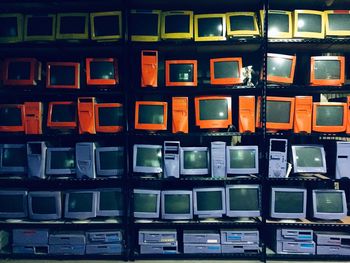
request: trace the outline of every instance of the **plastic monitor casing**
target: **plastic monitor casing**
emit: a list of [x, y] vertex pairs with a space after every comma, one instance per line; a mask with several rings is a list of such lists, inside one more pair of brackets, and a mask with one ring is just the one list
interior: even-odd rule
[[100, 153], [107, 152], [112, 152], [116, 151], [117, 152], [122, 151], [124, 155], [124, 147], [97, 147], [96, 150], [95, 154], [96, 156], [96, 166], [97, 176], [119, 176], [124, 174], [124, 169], [116, 169], [110, 170], [102, 169], [101, 166], [101, 160]]
[[[91, 191], [85, 190], [87, 191], [82, 190], [84, 191], [71, 191], [66, 193], [65, 196], [65, 201], [64, 212], [65, 210], [64, 216], [65, 218], [76, 219], [85, 219], [92, 218], [96, 217], [96, 213], [98, 200], [98, 195], [97, 191]], [[92, 203], [91, 207], [92, 207], [91, 211], [79, 212], [73, 212], [69, 211], [69, 198], [71, 193], [78, 194], [83, 194], [85, 193], [92, 194]]]
[[[223, 216], [226, 212], [225, 193], [225, 188], [196, 188], [194, 189], [193, 190], [193, 203], [194, 215], [198, 215], [200, 217], [219, 218]], [[221, 207], [223, 208], [216, 210], [198, 210], [198, 206], [197, 202], [199, 201], [196, 194], [201, 192], [220, 192], [221, 194]]]
[[[60, 219], [62, 215], [61, 194], [61, 192], [54, 191], [48, 192], [50, 191], [41, 191], [39, 192], [29, 192], [28, 195], [28, 207], [29, 217], [30, 219], [41, 220], [49, 220]], [[55, 207], [56, 212], [52, 214], [38, 214], [34, 213], [33, 208], [33, 197], [39, 197], [37, 198], [43, 197], [43, 198], [47, 197], [47, 198], [51, 197], [55, 198]]]
[[[185, 175], [208, 175], [209, 173], [210, 162], [209, 157], [209, 151], [208, 147], [181, 147], [180, 150], [180, 174]], [[187, 169], [185, 168], [185, 164], [184, 155], [186, 151], [192, 152], [195, 151], [201, 151], [206, 152], [207, 158], [207, 166], [206, 168], [194, 169]]]
[[[291, 147], [292, 151], [293, 167], [293, 172], [296, 173], [327, 173], [327, 167], [326, 162], [325, 151], [322, 145], [292, 145]], [[306, 147], [315, 148], [319, 148], [321, 152], [322, 158], [323, 167], [299, 167], [297, 164], [297, 152], [296, 154], [297, 149], [304, 148], [308, 148]]]
[[10, 174], [22, 174], [26, 172], [27, 171], [27, 167], [25, 166], [19, 166], [15, 167], [15, 166], [8, 167], [4, 166], [3, 162], [4, 156], [4, 150], [9, 149], [24, 149], [22, 150], [26, 152], [26, 145], [24, 144], [0, 144], [0, 173], [3, 174], [9, 173]]
[[121, 189], [122, 188], [107, 188], [103, 189], [97, 189], [97, 201], [96, 216], [104, 216], [109, 217], [118, 216], [122, 216], [123, 214], [123, 209], [119, 210], [102, 210], [100, 206], [101, 202], [101, 192], [119, 192], [121, 195], [121, 199], [123, 199], [123, 193]]
[[[161, 215], [162, 219], [180, 220], [185, 219], [192, 219], [193, 217], [193, 212], [192, 191], [180, 190], [170, 190], [166, 191], [162, 191], [161, 194]], [[167, 195], [189, 195], [190, 198], [189, 203], [189, 209], [190, 209], [189, 213], [179, 214], [169, 214], [165, 212], [165, 205], [166, 207], [165, 200], [165, 196]]]
[[[226, 164], [227, 174], [258, 174], [259, 172], [259, 155], [258, 146], [227, 146], [226, 149]], [[231, 168], [230, 165], [230, 157], [231, 159], [230, 152], [232, 150], [239, 150], [237, 151], [244, 150], [251, 150], [255, 152], [255, 167], [247, 168]]]
[[[313, 214], [313, 217], [318, 219], [331, 220], [338, 220], [342, 219], [347, 216], [347, 204], [345, 192], [344, 190], [324, 189], [320, 190], [313, 190], [312, 193]], [[330, 193], [328, 194], [337, 193], [341, 193], [342, 197], [342, 204], [343, 212], [341, 213], [326, 213], [318, 212], [317, 209], [317, 193]]]
[[18, 218], [24, 218], [28, 216], [28, 206], [27, 195], [28, 195], [27, 191], [19, 190], [11, 190], [13, 191], [7, 190], [1, 190], [0, 192], [0, 196], [3, 195], [21, 195], [22, 197], [22, 199], [24, 211], [18, 212], [0, 212], [0, 218], [7, 218], [11, 219]]
[[159, 190], [154, 190], [138, 189], [134, 189], [133, 193], [135, 194], [152, 195], [156, 195], [157, 197], [157, 211], [153, 213], [154, 212], [138, 212], [134, 211], [134, 217], [137, 218], [159, 218], [160, 210], [160, 201], [161, 191]]
[[[163, 172], [162, 167], [151, 167], [141, 166], [137, 166], [137, 153], [139, 148], [146, 148], [155, 149], [160, 151], [160, 154], [162, 154], [162, 146], [160, 145], [153, 145], [139, 144], [135, 144], [133, 148], [133, 171], [137, 173], [159, 173]], [[162, 160], [162, 156], [160, 156], [160, 160]]]
[[49, 175], [60, 175], [73, 174], [77, 171], [76, 170], [75, 168], [69, 169], [71, 168], [54, 169], [50, 168], [51, 164], [52, 152], [67, 151], [72, 151], [74, 154], [72, 155], [75, 155], [75, 150], [76, 149], [68, 147], [65, 147], [61, 148], [47, 148], [46, 161], [46, 174]]

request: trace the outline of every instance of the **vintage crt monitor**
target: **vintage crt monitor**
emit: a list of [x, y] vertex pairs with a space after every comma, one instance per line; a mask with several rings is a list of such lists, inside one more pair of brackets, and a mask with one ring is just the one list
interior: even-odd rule
[[325, 153], [324, 149], [322, 145], [292, 145], [293, 173], [326, 173], [327, 169]]
[[28, 213], [27, 191], [19, 190], [0, 190], [0, 218], [7, 218], [11, 219], [18, 218], [23, 218], [27, 217]]
[[41, 63], [37, 59], [33, 58], [6, 58], [3, 63], [3, 82], [5, 86], [36, 86], [41, 78]]
[[76, 174], [78, 178], [96, 178], [95, 159], [95, 150], [96, 148], [95, 143], [91, 142], [77, 142], [75, 148], [75, 152]]
[[192, 219], [193, 217], [192, 193], [192, 191], [177, 190], [170, 190], [166, 191], [161, 191], [161, 207], [162, 219], [178, 220], [185, 219]]
[[119, 40], [123, 38], [122, 29], [122, 15], [121, 11], [111, 11], [107, 12], [94, 12], [90, 13], [91, 35], [91, 39], [99, 41], [110, 41]]
[[158, 85], [158, 51], [156, 50], [142, 50], [141, 53], [141, 87], [157, 87]]
[[198, 82], [197, 75], [197, 60], [167, 60], [165, 61], [166, 79], [166, 85], [167, 87], [172, 86], [197, 86]]
[[257, 20], [256, 14], [253, 12], [231, 12], [226, 14], [227, 36], [230, 37], [249, 37], [260, 36], [260, 33], [258, 25]]
[[270, 214], [271, 218], [284, 219], [304, 219], [306, 216], [306, 205], [307, 193], [306, 189], [296, 188], [271, 188], [271, 209]]
[[226, 188], [226, 215], [230, 217], [259, 217], [261, 214], [261, 206], [260, 185], [227, 185]]
[[310, 80], [310, 84], [316, 86], [342, 86], [345, 82], [345, 56], [312, 56], [311, 59]]
[[324, 189], [317, 190], [312, 190], [313, 206], [313, 217], [318, 219], [331, 220], [338, 220], [342, 219], [347, 216], [347, 204], [345, 192], [344, 190]]
[[85, 133], [90, 134], [96, 134], [95, 123], [95, 109], [96, 101], [95, 97], [78, 97], [77, 106], [78, 115], [79, 131], [80, 135]]
[[96, 158], [96, 170], [97, 176], [120, 176], [124, 174], [124, 148], [122, 147], [97, 147], [95, 152]]
[[75, 129], [77, 126], [77, 110], [76, 103], [74, 102], [66, 102], [60, 101], [62, 102], [50, 102], [48, 106], [48, 108], [47, 127], [55, 129]]
[[256, 119], [256, 101], [255, 96], [239, 96], [239, 121], [238, 119], [239, 125], [239, 132], [242, 133], [247, 132], [254, 133], [256, 127], [255, 123]]
[[[268, 38], [278, 38], [276, 39], [283, 38], [292, 38], [293, 36], [292, 12], [288, 11], [276, 10], [269, 10], [268, 13]], [[264, 21], [264, 13], [261, 9], [260, 14], [260, 19], [262, 31], [263, 33]]]
[[325, 27], [325, 31], [326, 37], [330, 36], [331, 37], [349, 37], [350, 35], [350, 10], [326, 10], [328, 11], [324, 11]]
[[85, 219], [92, 218], [96, 217], [97, 201], [98, 194], [97, 191], [89, 190], [73, 190], [65, 193], [64, 217], [72, 219]]
[[160, 40], [160, 30], [161, 10], [130, 10], [130, 29], [129, 34], [131, 41], [151, 42], [155, 42]]
[[26, 146], [27, 146], [27, 153], [28, 173], [28, 177], [45, 179], [45, 170], [46, 152], [47, 148], [45, 142], [39, 142], [41, 141], [37, 142], [28, 142]]
[[294, 125], [293, 129], [294, 133], [311, 133], [312, 127], [312, 121], [313, 101], [313, 97], [311, 96], [296, 96], [295, 99], [295, 108], [294, 121]]
[[337, 141], [336, 144], [337, 149], [336, 152], [336, 169], [335, 173], [336, 175], [336, 179], [346, 178], [350, 178], [349, 170], [350, 168], [350, 161], [349, 163], [350, 157], [350, 142], [341, 141]]
[[296, 56], [285, 55], [281, 54], [268, 53], [267, 56], [267, 81], [271, 83], [290, 84], [292, 84], [294, 80], [294, 76], [296, 61]]
[[274, 97], [268, 96], [266, 103], [266, 128], [269, 130], [290, 130], [293, 128], [294, 112], [295, 98], [289, 97]]
[[25, 15], [24, 32], [24, 41], [51, 41], [55, 40], [56, 34], [56, 14], [49, 14], [45, 15]]
[[189, 106], [188, 97], [172, 97], [172, 133], [188, 133], [188, 128], [189, 130], [188, 124], [189, 120], [188, 119], [188, 110]]
[[18, 104], [0, 104], [0, 132], [24, 132], [25, 128], [25, 124], [24, 120], [25, 116], [25, 112], [24, 105]]
[[294, 38], [314, 38], [323, 39], [325, 36], [325, 24], [324, 13], [323, 11], [307, 10], [294, 10], [293, 17], [294, 26], [293, 35]]
[[313, 115], [312, 130], [318, 132], [328, 133], [337, 132], [345, 132], [347, 127], [348, 116], [347, 104], [338, 102], [323, 102], [319, 103], [313, 103]]
[[135, 106], [135, 129], [138, 130], [167, 130], [167, 120], [168, 104], [167, 102], [151, 101], [136, 101]]
[[195, 97], [195, 107], [196, 121], [196, 125], [200, 127], [200, 129], [221, 129], [219, 128], [226, 129], [233, 124], [232, 123], [231, 97], [227, 96], [202, 96], [198, 97]]
[[160, 198], [161, 192], [160, 190], [138, 189], [134, 189], [133, 192], [133, 197], [134, 211], [133, 213], [135, 218], [159, 218], [160, 210]]
[[47, 62], [46, 83], [46, 88], [57, 88], [76, 89], [80, 89], [80, 63], [74, 62]]
[[133, 171], [137, 173], [160, 173], [163, 171], [162, 166], [162, 146], [160, 145], [135, 144], [133, 147]]
[[213, 85], [229, 85], [242, 84], [243, 80], [241, 76], [242, 64], [242, 58], [238, 57], [230, 57], [226, 58], [216, 58], [210, 59], [210, 83]]
[[23, 15], [19, 13], [2, 13], [4, 14], [0, 14], [0, 43], [12, 43], [21, 42], [23, 39]]
[[226, 164], [227, 174], [259, 174], [259, 157], [258, 146], [226, 146]]
[[88, 13], [58, 13], [57, 16], [56, 35], [56, 39], [61, 40], [83, 40], [89, 38], [89, 29], [88, 25], [89, 15]]
[[28, 193], [28, 210], [30, 219], [39, 220], [53, 220], [62, 218], [61, 192], [53, 191], [34, 191]]
[[59, 148], [49, 147], [48, 149], [47, 147], [46, 160], [46, 174], [49, 175], [65, 175], [74, 174], [76, 170], [74, 169], [76, 168], [75, 161], [75, 149], [66, 147], [67, 148]]
[[86, 79], [87, 85], [94, 85], [109, 86], [119, 84], [118, 63], [117, 59], [113, 58], [86, 58]]
[[193, 188], [193, 198], [194, 212], [193, 210], [194, 215], [198, 215], [198, 217], [203, 218], [219, 218], [223, 216], [226, 212], [225, 201], [225, 188]]
[[195, 41], [213, 41], [226, 40], [226, 15], [224, 14], [197, 14], [194, 16], [195, 36]]
[[25, 123], [25, 134], [42, 134], [42, 122], [43, 108], [43, 104], [40, 102], [26, 102], [24, 103], [25, 115], [25, 119], [24, 117]]
[[193, 12], [191, 11], [171, 10], [173, 11], [162, 12], [161, 36], [162, 39], [167, 40], [176, 40], [189, 39], [193, 39]]
[[210, 164], [209, 157], [209, 152], [208, 147], [181, 147], [180, 150], [180, 174], [183, 175], [208, 175], [209, 173], [209, 168]]
[[97, 201], [96, 216], [113, 217], [118, 216], [122, 216], [123, 214], [123, 193], [121, 189], [119, 188], [108, 188], [104, 189], [98, 189], [97, 192]]
[[121, 132], [123, 130], [124, 122], [124, 112], [123, 105], [119, 103], [97, 103], [99, 104], [95, 104], [95, 124], [96, 132], [111, 133]]
[[24, 144], [0, 144], [0, 174], [22, 174], [26, 173], [27, 169], [27, 156], [26, 145]]

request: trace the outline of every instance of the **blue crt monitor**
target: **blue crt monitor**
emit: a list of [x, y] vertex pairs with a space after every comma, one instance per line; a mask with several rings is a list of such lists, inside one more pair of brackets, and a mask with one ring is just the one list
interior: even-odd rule
[[89, 190], [78, 190], [74, 191], [70, 191], [65, 194], [65, 207], [64, 205], [65, 210], [64, 217], [72, 219], [85, 219], [92, 218], [96, 217], [97, 203], [97, 199], [98, 195], [97, 191]]
[[0, 218], [7, 218], [12, 219], [19, 218], [23, 218], [27, 217], [28, 213], [27, 204], [27, 195], [28, 195], [27, 191], [19, 190], [0, 190]]
[[321, 189], [312, 191], [313, 205], [313, 217], [318, 219], [331, 220], [340, 220], [347, 216], [347, 204], [345, 192], [344, 190], [324, 189]]
[[60, 219], [62, 215], [61, 192], [55, 191], [35, 191], [33, 192], [29, 192], [28, 197], [28, 202], [29, 218], [36, 220], [51, 220]]

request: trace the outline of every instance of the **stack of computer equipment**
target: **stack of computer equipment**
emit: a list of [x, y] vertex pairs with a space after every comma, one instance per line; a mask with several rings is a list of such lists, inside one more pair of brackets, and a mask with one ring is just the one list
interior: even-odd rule
[[276, 234], [275, 246], [275, 250], [277, 254], [307, 254], [314, 255], [316, 252], [316, 248], [315, 243], [313, 240], [313, 230], [309, 229], [277, 229]]
[[239, 229], [222, 229], [220, 232], [221, 237], [221, 241], [222, 253], [259, 253], [260, 249], [259, 231], [256, 229], [247, 230]]
[[55, 255], [83, 255], [85, 254], [86, 242], [85, 234], [82, 232], [63, 232], [59, 233], [53, 233], [49, 235], [49, 253]]
[[214, 254], [221, 253], [221, 248], [220, 233], [216, 231], [204, 230], [195, 231], [189, 230], [185, 230], [184, 233], [183, 237], [184, 253], [187, 254], [198, 254], [196, 253], [205, 254]]
[[178, 254], [178, 247], [177, 234], [176, 230], [156, 230], [139, 230], [139, 236], [138, 243], [140, 246], [140, 254]]
[[123, 238], [121, 231], [109, 230], [111, 231], [90, 231], [86, 232], [86, 242], [87, 240], [86, 249], [86, 254], [93, 254], [102, 255], [100, 254], [109, 255], [121, 255], [124, 249]]
[[349, 256], [350, 254], [350, 234], [348, 233], [330, 232], [316, 232], [314, 238], [315, 236], [315, 241], [317, 245], [317, 252], [315, 252], [319, 255], [344, 255]]
[[14, 229], [12, 233], [13, 233], [12, 240], [12, 252], [15, 254], [25, 254], [30, 255], [45, 254], [49, 254], [49, 229]]

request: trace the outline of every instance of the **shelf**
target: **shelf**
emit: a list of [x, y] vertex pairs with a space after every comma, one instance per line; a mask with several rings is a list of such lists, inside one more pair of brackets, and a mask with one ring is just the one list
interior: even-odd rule
[[318, 255], [298, 254], [279, 254], [275, 253], [272, 249], [268, 248], [266, 250], [267, 255], [267, 259], [271, 259], [271, 260], [275, 259], [288, 260], [316, 260], [324, 262], [333, 261], [344, 261], [344, 260], [348, 261], [350, 260], [350, 256], [334, 255]]
[[313, 138], [321, 140], [348, 140], [349, 137], [350, 139], [350, 134], [338, 133], [294, 133], [290, 131], [284, 131], [286, 132], [281, 132], [273, 133], [269, 132], [265, 135], [268, 137], [288, 137], [288, 138], [292, 137], [296, 137], [303, 138], [303, 137], [308, 138]]
[[124, 255], [60, 255], [38, 254], [33, 255], [27, 254], [18, 254], [4, 253], [0, 253], [0, 258], [9, 259], [29, 259], [38, 260], [50, 259], [55, 261], [57, 260], [61, 260], [70, 262], [72, 260], [85, 260], [83, 259], [90, 260], [116, 260], [127, 261], [127, 257]]
[[131, 131], [130, 130], [129, 135], [137, 137], [171, 137], [176, 138], [197, 137], [221, 137], [242, 136], [260, 136], [263, 134], [259, 132], [253, 133], [249, 133], [229, 132], [191, 132], [186, 134], [184, 133], [180, 133], [160, 132], [147, 132], [135, 131]]
[[61, 220], [39, 221], [31, 221], [23, 219], [23, 220], [18, 219], [0, 220], [0, 225], [4, 226], [5, 225], [15, 227], [21, 226], [22, 227], [32, 227], [34, 226], [47, 227], [58, 226], [56, 227], [63, 226], [71, 226], [76, 227], [81, 226], [86, 227], [90, 225], [93, 225], [97, 227], [105, 226], [107, 227], [108, 226], [121, 227], [123, 223], [121, 219], [113, 218], [109, 219], [101, 219], [79, 220], [67, 220], [63, 219]]
[[279, 0], [269, 0], [269, 6], [271, 10], [277, 9], [282, 10], [306, 9], [310, 9], [314, 10], [316, 9], [323, 10], [327, 10], [340, 9], [344, 10], [349, 8], [349, 1], [347, 0], [328, 1], [312, 0], [302, 0], [304, 1], [296, 0], [281, 1]]
[[173, 260], [182, 259], [228, 259], [232, 260], [237, 259], [242, 259], [259, 260], [263, 257], [261, 253], [251, 253], [223, 254], [185, 254], [181, 253], [175, 254], [142, 254], [136, 253], [135, 255], [131, 256], [132, 258], [137, 260], [162, 259], [175, 259]]
[[321, 175], [310, 175], [306, 176], [300, 175], [292, 175], [287, 178], [268, 178], [266, 179], [270, 182], [282, 183], [293, 182], [312, 182], [310, 183], [317, 182], [322, 182], [329, 183], [334, 181], [334, 180], [328, 177]]
[[350, 85], [345, 85], [341, 87], [331, 86], [320, 86], [298, 85], [286, 85], [272, 84], [268, 84], [267, 88], [267, 92], [266, 90], [268, 96], [277, 95], [289, 95], [293, 96], [298, 95], [310, 95], [326, 93], [341, 93], [339, 94], [346, 93], [350, 93]]
[[312, 228], [314, 227], [325, 228], [329, 227], [334, 228], [349, 228], [350, 226], [350, 216], [346, 217], [342, 220], [336, 221], [311, 221], [308, 219], [302, 219], [294, 222], [273, 220], [266, 220], [266, 224], [269, 226], [288, 227], [308, 227]]

